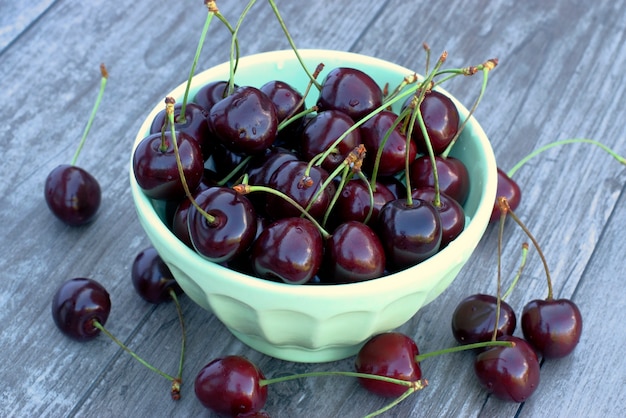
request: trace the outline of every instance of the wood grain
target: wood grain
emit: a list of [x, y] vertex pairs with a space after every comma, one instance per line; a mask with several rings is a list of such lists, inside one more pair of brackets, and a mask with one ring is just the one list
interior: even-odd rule
[[[254, 360], [269, 376], [305, 371], [352, 370], [353, 358], [326, 364], [299, 364], [276, 360], [253, 351], [231, 336], [219, 321], [183, 296], [182, 301], [189, 332], [182, 400], [170, 401], [168, 383], [141, 366], [104, 337], [83, 345], [69, 340], [55, 329], [50, 316], [50, 297], [60, 283], [73, 276], [87, 276], [101, 281], [110, 292], [114, 306], [107, 325], [114, 334], [168, 372], [176, 373], [180, 331], [173, 305], [147, 305], [132, 291], [129, 268], [136, 254], [149, 244], [135, 216], [127, 179], [130, 147], [143, 118], [163, 94], [186, 79], [206, 13], [203, 2], [83, 1], [14, 2], [0, 7], [0, 104], [3, 114], [3, 158], [0, 167], [0, 223], [2, 243], [0, 309], [0, 348], [4, 365], [0, 370], [0, 417], [63, 416], [210, 416], [193, 396], [193, 377], [213, 357], [240, 353]], [[559, 139], [581, 137], [598, 139], [624, 156], [626, 145], [622, 124], [626, 97], [625, 0], [591, 4], [580, 1], [449, 1], [445, 6], [424, 1], [340, 2], [281, 2], [277, 4], [298, 46], [352, 51], [381, 58], [424, 72], [423, 41], [429, 44], [435, 57], [444, 50], [449, 52], [448, 67], [475, 65], [495, 56], [500, 60], [476, 115], [492, 142], [499, 166], [506, 170], [534, 149]], [[531, 417], [622, 416], [626, 367], [620, 348], [626, 343], [623, 274], [626, 169], [595, 146], [579, 144], [554, 148], [529, 162], [514, 175], [525, 193], [518, 214], [535, 234], [548, 258], [557, 296], [571, 298], [581, 307], [585, 322], [582, 343], [568, 359], [544, 362], [539, 391], [523, 405], [503, 403], [485, 394], [473, 376], [471, 353], [460, 353], [425, 360], [421, 369], [431, 385], [382, 416], [526, 416]], [[105, 96], [78, 164], [99, 178], [103, 191], [103, 204], [97, 220], [87, 227], [69, 229], [49, 214], [42, 196], [44, 178], [52, 168], [71, 159], [97, 94], [100, 61], [106, 63], [110, 76]], [[456, 303], [474, 292], [495, 292], [497, 229], [490, 226], [471, 260], [448, 290], [399, 329], [415, 338], [422, 353], [455, 345], [448, 325]], [[387, 400], [367, 394], [354, 380], [336, 377], [309, 379], [271, 387], [266, 409], [273, 417], [358, 417], [385, 405]], [[243, 24], [240, 39], [243, 54], [289, 48], [266, 2], [257, 2]], [[509, 303], [519, 312], [526, 301], [545, 296], [545, 277], [536, 252], [531, 249], [527, 268]], [[214, 22], [198, 70], [207, 68], [228, 59], [229, 33]], [[516, 271], [524, 234], [510, 221], [506, 227], [503, 267], [508, 279]], [[468, 106], [476, 98], [480, 79], [455, 79], [445, 87]], [[222, 12], [234, 25], [244, 6], [243, 2], [218, 2]]]

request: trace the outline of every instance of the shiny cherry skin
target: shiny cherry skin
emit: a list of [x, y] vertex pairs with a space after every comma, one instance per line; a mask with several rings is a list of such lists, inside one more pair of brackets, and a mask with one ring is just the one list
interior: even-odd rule
[[364, 72], [358, 69], [343, 67], [339, 67], [331, 70], [327, 75], [322, 83], [322, 87], [319, 94], [317, 105], [320, 111], [329, 110], [339, 110], [347, 114], [356, 122], [374, 110], [382, 105], [383, 94], [379, 85], [368, 75]]
[[[370, 198], [370, 185], [360, 179], [352, 179], [346, 183], [342, 189], [333, 209], [334, 218], [338, 219], [340, 223], [344, 221], [354, 221], [365, 222], [366, 219], [372, 205]], [[396, 198], [389, 188], [382, 183], [377, 182], [375, 190], [372, 191], [373, 195], [373, 209], [367, 225], [376, 225], [379, 213], [382, 207], [388, 202]]]
[[99, 209], [101, 201], [101, 188], [95, 177], [85, 170], [77, 166], [64, 164], [58, 166], [49, 173], [45, 181], [44, 192], [45, 200], [50, 211], [60, 220], [69, 226], [78, 226], [83, 225], [93, 220]]
[[496, 198], [490, 219], [490, 223], [498, 222], [501, 216], [501, 212], [497, 202], [497, 198], [502, 196], [506, 198], [512, 210], [516, 210], [521, 201], [521, 190], [518, 184], [513, 179], [508, 176], [506, 172], [499, 168], [497, 168], [497, 187]]
[[[486, 294], [474, 294], [463, 299], [457, 306], [452, 316], [451, 325], [453, 337], [462, 345], [490, 341], [493, 335], [496, 319], [497, 297]], [[515, 330], [517, 324], [517, 320], [515, 312], [507, 302], [501, 300], [500, 311], [500, 315], [498, 324], [497, 337], [508, 335], [512, 335]]]
[[216, 173], [217, 178], [221, 180], [237, 171], [234, 178], [240, 175], [242, 175], [246, 165], [244, 160], [249, 156], [247, 154], [235, 152], [227, 148], [220, 143], [214, 143], [213, 146], [212, 156], [213, 168]]
[[374, 279], [382, 276], [385, 270], [385, 254], [383, 246], [375, 232], [369, 226], [357, 221], [348, 221], [338, 226], [334, 231], [331, 237], [326, 240], [325, 245], [323, 276], [322, 281], [333, 283], [354, 283]]
[[523, 339], [513, 336], [501, 336], [498, 341], [510, 341], [514, 343], [514, 347], [498, 346], [493, 346], [483, 351], [476, 356], [474, 364], [474, 371], [481, 385], [490, 393], [502, 400], [521, 403], [528, 399], [538, 387], [540, 379], [540, 367], [537, 355], [530, 344]]
[[[334, 110], [328, 110], [320, 112], [308, 121], [302, 132], [300, 149], [303, 160], [309, 161], [315, 156], [324, 152], [329, 149], [334, 142], [346, 131], [354, 125], [352, 118], [342, 111]], [[349, 134], [339, 143], [322, 163], [322, 167], [331, 173], [338, 165], [342, 163], [348, 154], [361, 143], [360, 131], [356, 129]]]
[[[186, 134], [191, 138], [198, 142], [202, 151], [204, 160], [210, 156], [212, 147], [210, 133], [207, 120], [208, 112], [202, 107], [193, 103], [187, 103], [185, 111], [185, 119], [183, 123], [181, 120], [182, 103], [177, 103], [174, 107], [174, 122], [176, 131], [182, 132]], [[150, 134], [157, 133], [161, 133], [165, 124], [165, 131], [170, 129], [169, 125], [166, 120], [166, 113], [163, 109], [154, 118], [150, 128]]]
[[58, 328], [67, 336], [78, 341], [88, 341], [99, 335], [100, 330], [93, 325], [96, 321], [102, 325], [106, 324], [111, 308], [111, 303], [108, 291], [98, 282], [92, 279], [84, 278], [73, 278], [61, 284], [54, 294], [51, 307], [53, 320]]
[[[208, 113], [213, 106], [213, 105], [225, 98], [228, 94], [228, 82], [223, 80], [217, 80], [209, 82], [201, 87], [196, 93], [193, 98], [192, 101], [205, 109]], [[232, 87], [237, 88], [236, 84]]]
[[[399, 332], [387, 332], [375, 336], [368, 340], [358, 352], [355, 361], [356, 372], [383, 376], [413, 382], [419, 381], [422, 375], [420, 367], [416, 360], [419, 353], [416, 343], [409, 337]], [[360, 384], [367, 390], [380, 396], [397, 398], [407, 391], [408, 387], [394, 383], [364, 378], [359, 378]]]
[[444, 248], [457, 237], [465, 229], [465, 214], [462, 206], [455, 200], [444, 193], [439, 194], [440, 200], [439, 205], [435, 205], [435, 199], [436, 193], [434, 187], [425, 187], [412, 190], [412, 197], [415, 199], [421, 199], [432, 203], [439, 213], [441, 219], [442, 231], [442, 240], [440, 250]]
[[387, 267], [389, 271], [398, 271], [412, 266], [431, 257], [439, 251], [442, 235], [441, 220], [438, 212], [431, 203], [418, 199], [413, 200], [412, 204], [408, 204], [406, 199], [397, 199], [387, 203], [380, 211], [376, 230], [385, 249], [387, 260]]
[[291, 117], [305, 110], [303, 98], [301, 93], [291, 85], [283, 81], [277, 80], [273, 80], [266, 83], [260, 87], [261, 91], [266, 94], [276, 107], [278, 122], [282, 122]]
[[208, 188], [196, 196], [196, 204], [215, 219], [211, 222], [192, 205], [187, 215], [190, 239], [195, 249], [202, 257], [217, 263], [227, 262], [245, 251], [256, 237], [257, 218], [252, 203], [245, 197], [229, 187], [221, 187], [217, 186]]
[[[469, 174], [467, 168], [463, 162], [457, 158], [436, 156], [435, 159], [439, 181], [440, 191], [454, 199], [462, 205], [464, 204], [469, 193]], [[435, 187], [435, 182], [431, 162], [428, 156], [420, 156], [412, 162], [409, 169], [411, 184], [411, 188], [430, 187]]]
[[154, 247], [147, 247], [138, 253], [133, 261], [131, 269], [131, 279], [135, 290], [145, 301], [156, 304], [172, 300], [171, 291], [173, 291], [177, 294], [181, 294], [182, 290], [176, 281], [169, 268], [162, 259]]
[[[330, 204], [331, 199], [335, 192], [335, 185], [331, 181], [321, 193], [317, 193], [321, 186], [325, 183], [329, 176], [328, 172], [321, 167], [317, 166], [310, 167], [308, 178], [305, 174], [309, 163], [299, 160], [285, 162], [279, 166], [271, 176], [268, 186], [285, 194], [293, 199], [305, 210], [310, 204], [309, 214], [318, 220], [322, 219]], [[301, 216], [301, 212], [289, 202], [278, 196], [269, 193], [266, 197], [266, 208], [265, 213], [269, 214], [275, 219], [289, 217]]]
[[[137, 146], [133, 155], [133, 170], [136, 181], [145, 194], [152, 199], [167, 200], [181, 200], [186, 194], [179, 174], [175, 152], [170, 131], [163, 134], [164, 141], [161, 133], [152, 134], [142, 140]], [[177, 142], [185, 180], [190, 190], [194, 190], [199, 184], [203, 176], [204, 162], [201, 149], [197, 142], [182, 132], [176, 134]]]
[[583, 321], [581, 313], [577, 305], [569, 299], [550, 299], [548, 300], [533, 300], [524, 306], [521, 318], [521, 327], [525, 338], [544, 358], [561, 358], [570, 354], [576, 347], [581, 337]]
[[211, 131], [224, 146], [233, 152], [247, 154], [262, 154], [270, 147], [276, 138], [278, 123], [276, 108], [267, 95], [257, 88], [249, 86], [244, 86], [238, 88], [231, 94], [214, 105], [210, 110], [208, 120]]
[[[385, 142], [385, 138], [389, 130], [398, 117], [395, 113], [385, 110], [375, 115], [360, 126], [361, 140], [367, 151], [367, 155], [363, 163], [363, 171], [372, 175], [378, 152], [382, 146], [382, 152], [378, 167], [377, 176], [393, 176], [404, 170], [405, 166], [407, 149], [407, 141], [406, 137], [400, 130], [400, 125], [395, 128], [389, 135]], [[409, 161], [413, 161], [417, 155], [417, 148], [414, 140], [410, 139], [409, 144], [408, 154]]]
[[252, 247], [251, 257], [254, 270], [259, 277], [271, 280], [278, 280], [291, 284], [303, 284], [312, 279], [317, 273], [322, 263], [323, 251], [323, 242], [320, 232], [312, 222], [305, 218], [293, 217], [280, 219], [267, 226], [255, 241]]
[[[459, 115], [458, 110], [450, 98], [439, 91], [433, 90], [426, 93], [420, 106], [420, 110], [423, 118], [425, 127], [435, 155], [439, 155], [445, 151], [458, 131], [459, 125]], [[412, 137], [415, 141], [419, 152], [423, 154], [428, 155], [427, 143], [416, 118], [412, 133]], [[409, 97], [405, 106], [413, 98]]]
[[204, 366], [196, 376], [194, 386], [196, 396], [202, 405], [220, 415], [233, 417], [242, 416], [255, 416], [249, 415], [260, 411], [265, 404], [267, 397], [267, 387], [260, 384], [265, 378], [261, 370], [245, 357], [231, 355], [213, 360]]

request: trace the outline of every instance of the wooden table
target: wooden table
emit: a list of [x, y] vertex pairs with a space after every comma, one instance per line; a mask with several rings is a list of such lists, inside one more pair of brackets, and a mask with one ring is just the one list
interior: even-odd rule
[[[0, 336], [0, 417], [67, 416], [112, 417], [211, 416], [194, 397], [192, 381], [202, 366], [215, 357], [231, 354], [247, 355], [269, 376], [295, 372], [352, 369], [353, 358], [326, 364], [296, 364], [266, 357], [237, 341], [216, 318], [181, 297], [188, 328], [188, 347], [181, 401], [175, 402], [168, 397], [168, 383], [137, 363], [103, 335], [86, 345], [69, 340], [55, 328], [49, 311], [54, 288], [70, 277], [88, 276], [106, 285], [114, 304], [107, 326], [117, 336], [161, 368], [176, 372], [180, 333], [173, 304], [154, 306], [141, 300], [131, 287], [130, 268], [136, 254], [150, 244], [137, 221], [128, 186], [129, 149], [143, 118], [163, 94], [186, 79], [206, 14], [202, 1], [158, 2], [144, 0], [88, 1], [39, 0], [32, 2], [4, 2], [0, 7], [0, 108], [2, 112], [3, 147], [0, 182], [1, 249]], [[310, 2], [278, 1], [278, 5], [298, 47], [353, 51], [389, 60], [422, 72], [424, 65], [423, 41], [431, 46], [434, 56], [447, 49], [449, 67], [460, 67], [496, 57], [500, 60], [476, 115], [492, 141], [499, 166], [506, 170], [536, 148], [559, 139], [581, 137], [597, 139], [623, 155], [626, 151], [624, 127], [626, 92], [626, 2], [515, 1], [449, 1], [444, 5], [420, 0]], [[518, 416], [523, 417], [622, 416], [626, 397], [624, 257], [626, 250], [623, 229], [626, 222], [626, 169], [594, 145], [580, 144], [555, 148], [530, 161], [514, 176], [524, 190], [523, 204], [517, 211], [542, 244], [552, 271], [556, 296], [574, 299], [585, 319], [582, 341], [571, 357], [542, 363], [540, 389], [524, 404], [505, 403], [487, 395], [476, 383], [470, 353], [459, 353], [423, 361], [422, 370], [431, 385], [384, 416]], [[105, 96], [78, 164], [97, 176], [103, 191], [103, 203], [97, 221], [83, 228], [66, 227], [49, 213], [43, 198], [43, 182], [51, 168], [71, 160], [97, 94], [100, 62], [105, 62], [111, 74]], [[456, 303], [470, 294], [495, 291], [497, 228], [491, 225], [473, 256], [451, 288], [399, 329], [416, 339], [422, 353], [454, 345], [449, 322]], [[358, 417], [382, 407], [388, 401], [365, 392], [352, 378], [311, 378], [271, 387], [266, 411], [275, 417]], [[242, 54], [290, 48], [265, 1], [258, 1], [239, 33]], [[546, 295], [544, 272], [536, 252], [531, 250], [526, 270], [508, 302], [519, 312], [526, 301]], [[229, 33], [220, 25], [213, 22], [198, 71], [228, 59]], [[523, 232], [510, 221], [506, 227], [503, 270], [510, 280], [518, 265]], [[479, 79], [463, 79], [446, 86], [463, 102], [471, 105], [480, 85]], [[220, 10], [234, 25], [245, 2], [219, 2]]]

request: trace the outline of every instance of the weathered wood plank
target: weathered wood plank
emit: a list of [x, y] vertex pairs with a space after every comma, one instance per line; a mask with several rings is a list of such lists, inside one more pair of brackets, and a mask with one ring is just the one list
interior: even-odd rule
[[[172, 304], [154, 307], [142, 301], [130, 288], [130, 262], [148, 242], [136, 219], [127, 184], [128, 154], [134, 135], [147, 111], [165, 92], [186, 79], [205, 14], [202, 4], [181, 6], [140, 0], [116, 2], [92, 1], [77, 8], [67, 2], [58, 2], [2, 52], [0, 63], [0, 104], [5, 116], [5, 152], [0, 179], [0, 218], [3, 253], [0, 263], [4, 276], [0, 306], [0, 349], [3, 353], [1, 416], [195, 416], [207, 414], [193, 396], [192, 383], [195, 374], [209, 359], [226, 354], [243, 354], [254, 360], [269, 376], [305, 371], [351, 370], [353, 358], [329, 364], [304, 365], [280, 361], [256, 353], [231, 336], [217, 319], [182, 297], [189, 335], [183, 399], [176, 403], [168, 399], [168, 383], [142, 367], [103, 337], [84, 345], [69, 341], [55, 330], [49, 315], [51, 293], [61, 281], [73, 276], [89, 276], [104, 282], [115, 304], [109, 320], [110, 330], [166, 371], [176, 373], [180, 329]], [[499, 164], [507, 170], [528, 152], [552, 141], [575, 136], [596, 138], [626, 155], [626, 142], [619, 121], [623, 119], [624, 84], [624, 0], [595, 6], [566, 2], [524, 4], [503, 0], [469, 6], [460, 0], [435, 9], [422, 0], [410, 3], [392, 0], [371, 5], [356, 1], [307, 6], [298, 2], [279, 1], [279, 7], [299, 47], [349, 50], [379, 57], [422, 71], [424, 59], [421, 43], [429, 42], [435, 56], [445, 48], [450, 54], [448, 66], [470, 65], [495, 56], [501, 59], [476, 115], [491, 138]], [[516, 416], [548, 416], [595, 415], [618, 416], [626, 366], [618, 350], [626, 341], [620, 329], [620, 276], [626, 244], [618, 238], [624, 219], [624, 189], [626, 170], [598, 149], [587, 145], [574, 145], [551, 150], [516, 173], [525, 193], [519, 213], [540, 241], [548, 257], [558, 296], [573, 297], [585, 314], [584, 339], [572, 357], [543, 365], [540, 390], [526, 405], [505, 404], [485, 395], [474, 379], [470, 352], [425, 360], [423, 370], [431, 385], [383, 416]], [[66, 228], [51, 217], [41, 196], [45, 175], [52, 167], [70, 160], [98, 91], [98, 64], [104, 60], [112, 74], [99, 113], [79, 163], [102, 181], [103, 207], [96, 223], [81, 229]], [[454, 345], [448, 324], [456, 303], [468, 294], [495, 291], [497, 230], [491, 226], [473, 257], [452, 287], [400, 329], [417, 340], [422, 353]], [[272, 416], [360, 416], [383, 406], [387, 401], [368, 394], [352, 379], [319, 378], [271, 387], [267, 407]], [[241, 29], [242, 54], [289, 48], [264, 1], [258, 3]], [[525, 275], [509, 301], [519, 311], [527, 300], [545, 295], [545, 279], [536, 252], [532, 249]], [[227, 60], [228, 33], [214, 21], [199, 69]], [[503, 267], [508, 279], [517, 266], [523, 234], [509, 222]], [[469, 106], [477, 94], [479, 80], [454, 80], [447, 88]], [[233, 25], [244, 4], [218, 3]], [[16, 3], [13, 16], [33, 15], [31, 5]], [[0, 19], [0, 34], [7, 33], [7, 22]]]
[[0, 7], [0, 53], [35, 22], [54, 2], [54, 0], [39, 0], [35, 1], [31, 1], [26, 4], [22, 2], [4, 2]]

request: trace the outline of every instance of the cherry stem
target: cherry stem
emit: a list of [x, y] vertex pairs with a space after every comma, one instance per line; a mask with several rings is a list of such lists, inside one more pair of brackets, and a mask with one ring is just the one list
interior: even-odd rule
[[87, 136], [91, 128], [104, 93], [108, 78], [108, 72], [104, 64], [100, 64], [101, 80], [100, 86], [99, 93], [95, 102], [91, 113], [81, 139], [77, 149], [71, 161], [71, 165], [75, 165], [78, 157], [86, 141]]
[[285, 382], [302, 378], [330, 376], [341, 376], [361, 378], [376, 380], [408, 387], [413, 387], [418, 389], [422, 389], [427, 386], [427, 381], [423, 380], [411, 381], [399, 379], [373, 374], [344, 371], [322, 371], [320, 372], [310, 372], [290, 375], [267, 379], [261, 379], [258, 384], [262, 387], [272, 384]]
[[186, 181], [176, 137], [174, 118], [174, 106], [175, 100], [171, 97], [167, 97], [165, 101], [166, 103], [166, 113], [169, 122], [174, 151], [177, 167], [183, 188], [187, 197], [198, 212], [202, 214], [210, 224], [214, 224], [216, 222], [216, 218], [208, 213], [203, 209], [201, 208], [193, 197]]
[[570, 139], [560, 140], [552, 142], [543, 146], [529, 154], [517, 163], [507, 174], [511, 178], [517, 171], [520, 168], [528, 161], [542, 152], [551, 148], [562, 145], [576, 143], [586, 143], [595, 145], [606, 151], [608, 153], [621, 164], [626, 165], [626, 158], [618, 154], [607, 146], [596, 140], [584, 138], [572, 138]]
[[[488, 81], [489, 72], [494, 69], [498, 62], [497, 58], [486, 61], [482, 66], [479, 66], [483, 74], [483, 78], [479, 95], [473, 104], [466, 117], [458, 129], [455, 135], [448, 146], [442, 154], [442, 158], [446, 158], [462, 133], [465, 127], [477, 108], [485, 93]], [[471, 68], [477, 68], [475, 67], [468, 67]]]
[[426, 359], [444, 354], [448, 354], [458, 352], [488, 347], [499, 346], [513, 347], [516, 343], [509, 341], [484, 341], [480, 342], [456, 346], [421, 354], [415, 355], [415, 361], [419, 363]]
[[126, 345], [118, 339], [111, 333], [98, 321], [94, 319], [93, 326], [109, 337], [113, 341], [120, 347], [125, 351], [130, 354], [133, 358], [146, 367], [151, 370], [165, 378], [173, 382], [176, 378], [172, 377], [149, 363], [139, 356], [134, 352]]
[[[219, 11], [216, 5], [214, 0], [210, 0], [206, 2], [209, 9], [211, 11], [216, 15], [214, 16], [224, 24], [231, 34], [231, 36], [235, 34], [235, 30], [228, 21]], [[239, 42], [236, 36], [234, 40], [235, 48], [235, 57], [232, 70], [233, 74], [236, 72], [238, 65], [240, 54]], [[229, 82], [229, 87], [225, 92], [229, 94], [233, 92], [229, 89], [233, 87]]]
[[222, 186], [226, 185], [230, 180], [246, 166], [253, 157], [252, 155], [247, 155], [234, 169], [223, 178], [217, 182], [217, 185]]
[[496, 341], [498, 331], [501, 312], [501, 303], [502, 299], [501, 294], [501, 283], [502, 255], [502, 247], [504, 231], [504, 227], [508, 210], [501, 210], [499, 222], [498, 240], [497, 253], [497, 282], [496, 305], [496, 314], [493, 333], [492, 336], [492, 341]]
[[215, 1], [205, 1], [205, 5], [208, 7], [208, 11], [198, 44], [187, 82], [186, 88], [185, 90], [178, 122], [182, 124], [186, 123], [186, 107], [190, 90], [192, 79], [195, 73], [195, 71], [210, 24], [215, 14], [212, 7], [208, 4], [212, 3], [215, 6]]
[[241, 14], [235, 27], [231, 32], [232, 36], [231, 37], [230, 60], [229, 80], [228, 85], [228, 94], [232, 93], [234, 89], [234, 75], [235, 75], [237, 59], [234, 57], [237, 55], [239, 50], [238, 45], [238, 33], [242, 23], [245, 17], [249, 11], [256, 1], [257, 0], [250, 0], [245, 8]]
[[257, 185], [251, 185], [243, 183], [232, 186], [232, 188], [238, 193], [245, 195], [254, 192], [264, 192], [272, 194], [285, 200], [296, 208], [309, 220], [315, 225], [325, 239], [329, 238], [330, 234], [321, 226], [317, 220], [308, 213], [306, 209], [293, 199], [291, 197], [280, 191], [267, 186]]
[[502, 297], [502, 300], [504, 300], [508, 297], [519, 280], [526, 263], [527, 255], [529, 248], [529, 244], [525, 242], [522, 245], [522, 255], [520, 265], [518, 270], [511, 284], [507, 290]]
[[315, 85], [318, 90], [321, 90], [321, 84], [317, 81], [315, 76], [311, 73], [301, 57], [295, 44], [277, 7], [273, 0], [267, 0], [274, 13], [289, 43], [297, 58], [303, 69], [309, 78], [312, 84]]
[[400, 403], [405, 399], [415, 392], [424, 388], [409, 387], [403, 394], [382, 408], [375, 411], [365, 416], [364, 418], [371, 418], [379, 415], [391, 409]]
[[178, 371], [177, 376], [172, 382], [172, 388], [171, 390], [172, 398], [176, 400], [180, 399], [180, 387], [182, 383], [182, 377], [184, 360], [185, 356], [186, 346], [186, 328], [184, 320], [181, 306], [175, 291], [170, 288], [169, 291], [170, 296], [174, 302], [176, 309], [181, 329], [182, 338], [181, 339], [181, 347]]
[[279, 132], [287, 126], [296, 120], [308, 114], [312, 113], [317, 112], [318, 109], [317, 106], [313, 106], [310, 108], [306, 109], [301, 112], [297, 113], [296, 114], [285, 119], [278, 125], [277, 130]]
[[546, 300], [553, 300], [553, 292], [551, 276], [549, 270], [546, 258], [541, 249], [538, 242], [531, 232], [521, 220], [514, 212], [511, 208], [506, 198], [501, 196], [502, 197], [498, 197], [498, 204], [501, 211], [506, 211], [511, 218], [519, 225], [531, 241], [538, 252], [542, 262], [545, 270], [548, 290], [548, 294]]

